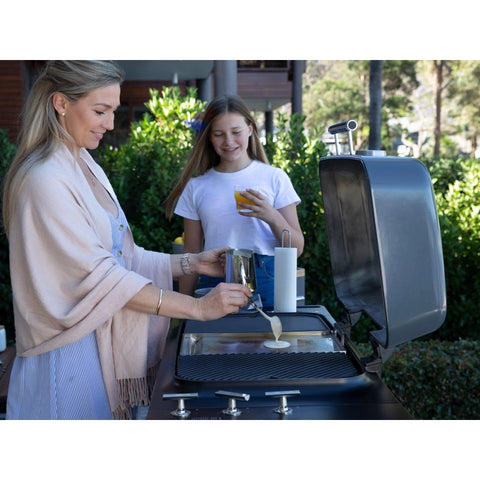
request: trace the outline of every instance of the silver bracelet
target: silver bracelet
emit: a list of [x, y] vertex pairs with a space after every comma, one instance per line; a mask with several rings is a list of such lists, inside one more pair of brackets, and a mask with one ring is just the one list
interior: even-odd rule
[[181, 267], [184, 275], [191, 275], [192, 273], [190, 265], [189, 260], [190, 253], [186, 253], [182, 256], [181, 263]]

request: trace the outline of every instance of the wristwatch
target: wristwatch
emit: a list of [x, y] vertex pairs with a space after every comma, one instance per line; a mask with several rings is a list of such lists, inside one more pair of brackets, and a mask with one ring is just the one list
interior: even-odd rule
[[190, 265], [189, 260], [190, 253], [186, 253], [182, 256], [181, 263], [181, 267], [184, 274], [185, 275], [191, 275], [192, 273]]

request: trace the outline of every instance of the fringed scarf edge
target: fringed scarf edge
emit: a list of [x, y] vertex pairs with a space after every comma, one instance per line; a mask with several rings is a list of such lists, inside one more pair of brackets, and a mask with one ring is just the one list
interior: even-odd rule
[[120, 404], [112, 413], [112, 417], [117, 420], [132, 420], [132, 407], [139, 406], [149, 406], [159, 367], [159, 363], [148, 369], [146, 377], [123, 379], [118, 379], [117, 384]]

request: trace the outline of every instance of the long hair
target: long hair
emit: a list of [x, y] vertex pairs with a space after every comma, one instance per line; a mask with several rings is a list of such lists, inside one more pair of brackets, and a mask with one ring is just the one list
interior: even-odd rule
[[97, 88], [102, 88], [117, 83], [121, 84], [125, 75], [113, 61], [49, 61], [33, 85], [24, 108], [22, 125], [19, 134], [17, 152], [4, 179], [3, 194], [3, 211], [4, 227], [7, 234], [18, 191], [27, 173], [34, 164], [47, 160], [60, 144], [67, 142], [72, 142], [72, 138], [61, 125], [58, 119], [58, 115], [53, 105], [53, 97], [55, 93], [62, 93], [67, 100], [73, 103]]
[[250, 159], [255, 159], [268, 164], [268, 160], [266, 156], [260, 139], [257, 125], [250, 111], [245, 103], [239, 96], [233, 95], [227, 95], [212, 100], [205, 110], [202, 121], [205, 127], [197, 136], [188, 160], [179, 180], [166, 201], [166, 214], [168, 218], [172, 217], [175, 205], [189, 180], [194, 176], [198, 176], [203, 174], [209, 169], [219, 165], [221, 160], [219, 155], [216, 153], [210, 140], [212, 125], [213, 121], [218, 117], [227, 113], [234, 113], [242, 115], [246, 121], [247, 125], [252, 126], [252, 133], [249, 138], [247, 153]]

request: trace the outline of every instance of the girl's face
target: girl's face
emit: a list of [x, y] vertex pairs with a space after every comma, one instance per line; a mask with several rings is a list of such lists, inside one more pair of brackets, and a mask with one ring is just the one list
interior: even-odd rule
[[221, 163], [222, 167], [229, 169], [233, 168], [238, 169], [244, 168], [250, 161], [247, 152], [248, 144], [252, 131], [252, 126], [247, 124], [245, 118], [240, 114], [228, 112], [216, 118], [212, 123], [210, 139], [214, 149], [221, 159]]
[[79, 148], [96, 149], [105, 132], [114, 128], [114, 113], [120, 103], [120, 84], [113, 84], [108, 86], [96, 89], [90, 92], [79, 100], [73, 103], [65, 99], [63, 103], [56, 104], [56, 108], [62, 125], [65, 129], [72, 137]]

